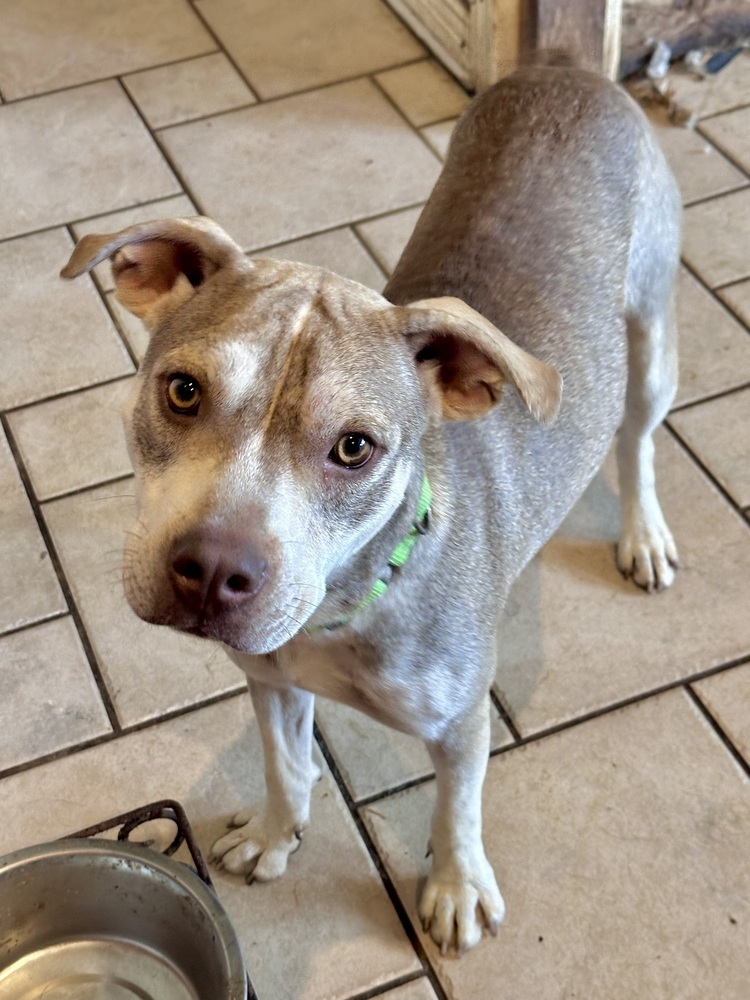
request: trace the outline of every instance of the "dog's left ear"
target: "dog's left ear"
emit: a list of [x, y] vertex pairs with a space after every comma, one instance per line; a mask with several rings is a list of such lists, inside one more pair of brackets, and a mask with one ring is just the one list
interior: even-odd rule
[[444, 297], [415, 302], [401, 309], [402, 331], [412, 342], [417, 362], [432, 368], [436, 385], [441, 395], [443, 417], [448, 420], [465, 420], [481, 417], [499, 400], [504, 382], [511, 382], [533, 417], [543, 424], [552, 423], [557, 415], [562, 394], [562, 378], [556, 370], [523, 350], [480, 314], [457, 298]]
[[192, 296], [213, 273], [224, 267], [246, 268], [251, 266], [241, 249], [217, 224], [203, 216], [187, 219], [162, 219], [135, 225], [113, 234], [84, 236], [75, 248], [67, 264], [60, 273], [62, 278], [72, 279], [89, 270], [110, 257], [118, 300], [152, 331], [171, 312]]

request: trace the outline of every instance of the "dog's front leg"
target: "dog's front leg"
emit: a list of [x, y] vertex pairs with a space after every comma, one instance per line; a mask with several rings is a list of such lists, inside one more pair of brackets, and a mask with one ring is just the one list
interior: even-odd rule
[[210, 855], [222, 867], [236, 874], [243, 874], [248, 882], [256, 880], [265, 881], [278, 877], [286, 870], [288, 856], [298, 848], [309, 819], [310, 798], [312, 785], [321, 775], [312, 758], [312, 740], [314, 695], [293, 687], [275, 688], [249, 678], [249, 686], [263, 742], [267, 798], [234, 816], [232, 825], [236, 828], [216, 841]]
[[426, 744], [436, 770], [437, 800], [433, 820], [431, 843], [433, 866], [420, 900], [419, 911], [423, 926], [440, 946], [444, 955], [453, 943], [460, 953], [478, 944], [485, 926], [494, 934], [503, 918], [505, 907], [492, 869], [485, 855], [481, 833], [481, 793], [488, 760], [490, 718], [488, 698], [484, 698], [474, 713], [453, 726], [441, 741]]

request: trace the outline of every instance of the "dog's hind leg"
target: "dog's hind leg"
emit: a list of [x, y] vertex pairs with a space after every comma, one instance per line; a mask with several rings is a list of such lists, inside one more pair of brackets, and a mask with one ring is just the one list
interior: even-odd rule
[[677, 388], [677, 336], [675, 312], [675, 281], [679, 258], [681, 204], [678, 188], [654, 137], [648, 132], [644, 138], [643, 167], [634, 203], [634, 219], [627, 276], [625, 310], [628, 340], [628, 376], [624, 419], [618, 436], [617, 453], [622, 513], [621, 533], [617, 551], [618, 568], [647, 591], [662, 590], [672, 584], [678, 560], [675, 543], [666, 523], [656, 494], [653, 434], [668, 412]]
[[665, 315], [647, 321], [634, 317], [628, 320], [629, 368], [625, 415], [617, 443], [617, 454], [622, 514], [621, 534], [617, 550], [617, 562], [620, 570], [648, 591], [664, 589], [672, 583], [678, 560], [676, 546], [664, 518], [657, 496], [655, 482], [653, 432], [666, 416], [675, 393], [677, 368], [673, 309], [670, 305]]
[[267, 794], [265, 799], [235, 816], [232, 825], [236, 827], [218, 840], [211, 850], [211, 857], [219, 866], [233, 873], [245, 875], [246, 881], [268, 881], [281, 875], [286, 870], [288, 857], [299, 847], [303, 832], [309, 821], [311, 787], [321, 774], [311, 760], [314, 695], [293, 687], [275, 688], [249, 678], [249, 686], [263, 742]]

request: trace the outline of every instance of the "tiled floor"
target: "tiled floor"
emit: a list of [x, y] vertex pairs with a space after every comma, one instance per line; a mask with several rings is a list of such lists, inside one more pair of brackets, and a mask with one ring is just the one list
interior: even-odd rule
[[[234, 810], [261, 793], [262, 769], [258, 731], [242, 677], [218, 649], [142, 624], [128, 611], [119, 582], [119, 550], [132, 514], [132, 486], [118, 415], [146, 340], [142, 330], [115, 302], [107, 269], [72, 284], [56, 278], [76, 238], [146, 218], [206, 211], [249, 250], [321, 264], [381, 289], [437, 176], [453, 122], [467, 98], [380, 0], [137, 0], [85, 0], [71, 7], [51, 0], [5, 0], [0, 10], [0, 317], [3, 352], [0, 379], [0, 853], [66, 833], [158, 797], [182, 799], [206, 849]], [[656, 121], [686, 198], [684, 268], [680, 277], [681, 383], [675, 409], [657, 441], [661, 495], [683, 555], [674, 589], [650, 598], [619, 579], [611, 555], [619, 524], [612, 461], [514, 589], [505, 623], [485, 808], [486, 843], [509, 905], [501, 934], [459, 961], [441, 958], [416, 924], [415, 912], [433, 784], [425, 750], [348, 709], [322, 703], [317, 711], [324, 780], [315, 788], [312, 827], [283, 880], [263, 887], [220, 876], [218, 890], [236, 925], [260, 1000], [317, 1000], [385, 995], [393, 1000], [551, 1000], [580, 997], [747, 1000], [750, 969], [750, 73], [750, 53], [707, 84], [679, 78], [677, 94], [703, 116], [693, 133]]]

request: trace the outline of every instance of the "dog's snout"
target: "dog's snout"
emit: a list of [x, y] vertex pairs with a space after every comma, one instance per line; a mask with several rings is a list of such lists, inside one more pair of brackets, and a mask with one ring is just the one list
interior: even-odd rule
[[248, 602], [258, 593], [266, 579], [266, 564], [253, 544], [231, 533], [203, 529], [189, 532], [174, 541], [171, 552], [170, 575], [175, 593], [180, 602], [191, 611], [207, 617], [235, 609]]

